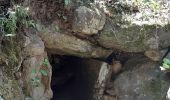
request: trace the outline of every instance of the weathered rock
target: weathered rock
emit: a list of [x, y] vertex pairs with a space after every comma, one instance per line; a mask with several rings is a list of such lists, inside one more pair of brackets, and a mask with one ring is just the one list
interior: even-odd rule
[[80, 32], [77, 34], [85, 34], [90, 35], [97, 34], [99, 30], [101, 30], [103, 27], [105, 23], [105, 14], [104, 14], [98, 9], [97, 8], [91, 9], [84, 6], [80, 6], [80, 7], [76, 9], [75, 14], [75, 20], [73, 24], [73, 31], [78, 32]]
[[[105, 26], [101, 32], [99, 36], [97, 36], [97, 40], [99, 43], [101, 45], [107, 48], [115, 48], [123, 51], [130, 52], [143, 52], [152, 49], [160, 49], [168, 47], [170, 44], [170, 38], [169, 40], [170, 34], [168, 34], [169, 25], [162, 27], [157, 28], [157, 30], [154, 26], [150, 25], [141, 26], [135, 25], [127, 25], [125, 24], [126, 27], [123, 27], [119, 26], [117, 21], [110, 19], [109, 18], [106, 22]], [[156, 36], [155, 37], [155, 33], [156, 29], [158, 35]]]
[[76, 38], [76, 37], [63, 34], [55, 32], [49, 32], [45, 33], [39, 33], [40, 38], [41, 37], [45, 44], [45, 46], [48, 50], [49, 52], [58, 54], [63, 55], [72, 55], [82, 57], [91, 57], [98, 58], [96, 57], [104, 58], [108, 56], [111, 52], [110, 50], [102, 49], [104, 48], [94, 46], [94, 45], [87, 41]]
[[[74, 34], [83, 35], [84, 36], [92, 35], [96, 37], [93, 41], [98, 41], [99, 46], [111, 49], [116, 49], [121, 50], [127, 52], [143, 52], [152, 49], [160, 50], [159, 49], [165, 48], [170, 45], [170, 41], [169, 26], [169, 21], [170, 21], [168, 13], [168, 8], [164, 8], [162, 7], [164, 3], [160, 4], [160, 8], [157, 13], [155, 18], [155, 12], [152, 13], [153, 9], [140, 5], [136, 7], [134, 1], [124, 1], [120, 0], [120, 2], [112, 1], [112, 5], [107, 9], [107, 2], [110, 1], [102, 0], [95, 0], [95, 2], [99, 2], [100, 6], [105, 8], [114, 16], [108, 16], [106, 21], [105, 11], [99, 11], [102, 9], [97, 9], [94, 5], [88, 8], [84, 6], [79, 6], [73, 14], [72, 11], [68, 12], [68, 15], [72, 15], [72, 17], [67, 19], [70, 28], [64, 28], [65, 33], [75, 31]], [[50, 37], [51, 33], [47, 35], [42, 36], [45, 43], [48, 48], [54, 51], [56, 50], [62, 51], [66, 54], [76, 55], [85, 57], [95, 57], [90, 54], [91, 50], [83, 48], [91, 48], [91, 44], [84, 40], [78, 39], [76, 37], [64, 35], [60, 34], [58, 35], [59, 39], [53, 35], [54, 38]], [[52, 7], [46, 7], [51, 4], [47, 1], [40, 3], [37, 0], [33, 0], [37, 3], [32, 3], [29, 8], [30, 8], [33, 18], [35, 17], [35, 20], [40, 21], [41, 18], [43, 22], [53, 21], [49, 24], [54, 23], [59, 24], [60, 20], [58, 17], [55, 18], [57, 11], [57, 7], [55, 10], [55, 2], [51, 3]], [[71, 7], [77, 7], [75, 0], [70, 0]], [[44, 7], [40, 12], [37, 8], [42, 6]], [[70, 46], [64, 47], [62, 46], [67, 44], [70, 43]], [[74, 46], [77, 46], [77, 49], [72, 49], [75, 48], [71, 44], [75, 44]], [[85, 46], [80, 48], [78, 43], [83, 43], [79, 45]], [[58, 41], [61, 41], [62, 38], [62, 45], [58, 45], [60, 44]], [[97, 54], [98, 58], [102, 56]], [[67, 37], [64, 41], [63, 37]], [[47, 43], [49, 40], [49, 38], [51, 43]], [[81, 41], [73, 41], [76, 39]], [[54, 32], [53, 34], [57, 34], [59, 33]], [[72, 41], [70, 42], [68, 36]], [[63, 29], [64, 25], [60, 28]], [[103, 52], [104, 50], [99, 49]], [[61, 47], [66, 49], [61, 49]], [[169, 3], [166, 4], [169, 6]], [[99, 30], [99, 34], [97, 34], [98, 32]], [[54, 45], [52, 48], [52, 44]], [[57, 25], [60, 26], [62, 25]]]
[[25, 56], [29, 55], [30, 56], [42, 55], [45, 51], [44, 50], [45, 46], [44, 48], [44, 44], [40, 37], [38, 37], [38, 36], [34, 34], [34, 35], [30, 33], [28, 37], [27, 36], [24, 44], [25, 45], [24, 52]]
[[[170, 22], [169, 15], [167, 15], [168, 11], [169, 8], [164, 7], [163, 4], [166, 2], [162, 1], [161, 0], [158, 4], [160, 7], [156, 15], [152, 8], [145, 7], [146, 5], [141, 3], [140, 5], [134, 5], [134, 1], [127, 1], [119, 0], [120, 2], [118, 3], [114, 3], [117, 1], [113, 1], [113, 6], [109, 8], [111, 9], [109, 12], [114, 15], [110, 18], [107, 18], [107, 20], [103, 29], [97, 37], [99, 39], [97, 39], [100, 45], [107, 48], [114, 48], [128, 52], [143, 52], [152, 49], [160, 49], [165, 48], [170, 45], [170, 34], [168, 34], [170, 30], [169, 29], [170, 26], [169, 23]], [[167, 6], [169, 6], [168, 1], [166, 1]], [[103, 0], [95, 0], [97, 1], [101, 1], [106, 2]], [[164, 3], [160, 3], [160, 2], [164, 2]], [[120, 7], [124, 6], [123, 7], [123, 8]], [[156, 16], [158, 17], [153, 17]]]
[[151, 59], [151, 60], [155, 61], [159, 61], [160, 59], [160, 52], [159, 51], [151, 50], [147, 50], [149, 51], [145, 51], [144, 55]]
[[22, 100], [24, 99], [24, 95], [22, 91], [22, 87], [19, 85], [17, 79], [16, 81], [14, 77], [13, 79], [11, 75], [11, 77], [7, 76], [9, 75], [9, 72], [5, 72], [7, 71], [7, 67], [5, 66], [1, 66], [0, 71], [0, 94], [2, 98], [2, 99], [7, 100]]
[[[45, 56], [43, 55], [41, 56], [37, 56], [30, 58], [26, 58], [28, 59], [24, 60], [23, 65], [24, 69], [22, 75], [25, 77], [21, 77], [24, 79], [22, 79], [24, 83], [24, 87], [26, 88], [25, 93], [26, 91], [26, 97], [30, 95], [34, 100], [44, 100], [43, 98], [47, 98], [45, 100], [50, 100], [51, 96], [52, 98], [52, 93], [50, 85], [51, 79], [51, 67], [50, 65], [46, 68], [43, 67], [42, 64], [45, 58], [44, 58]], [[40, 69], [41, 70], [44, 69], [48, 75], [49, 76], [44, 76], [40, 73]], [[38, 77], [39, 79], [39, 83], [38, 81], [37, 86], [33, 83], [33, 79]], [[33, 71], [35, 70], [36, 72], [34, 73]]]
[[108, 95], [104, 95], [103, 99], [104, 98], [103, 100], [117, 100], [116, 97]]
[[106, 88], [107, 83], [110, 81], [112, 72], [112, 69], [110, 65], [106, 63], [103, 63], [101, 66], [99, 73], [99, 75], [97, 79], [97, 81], [95, 85], [95, 89], [93, 90], [95, 90], [94, 97], [95, 100], [103, 100], [104, 96], [103, 98], [104, 94], [104, 92]]
[[[35, 34], [31, 33], [28, 29], [27, 32], [27, 34], [30, 41], [28, 44], [26, 40], [24, 44], [27, 44], [25, 48], [24, 49], [23, 53], [25, 54], [24, 57], [26, 57], [23, 62], [22, 65], [23, 70], [21, 73], [21, 81], [23, 81], [23, 86], [25, 89], [25, 98], [31, 96], [32, 99], [35, 100], [50, 100], [52, 97], [52, 93], [53, 95], [51, 88], [51, 81], [52, 69], [50, 63], [46, 66], [43, 65], [44, 61], [48, 59], [47, 56], [47, 55], [44, 49], [45, 49], [44, 44], [40, 38]], [[41, 71], [43, 70], [47, 75], [43, 75]]]
[[134, 58], [130, 60], [126, 63], [124, 67], [128, 70], [119, 75], [114, 82], [114, 89], [117, 95], [118, 99], [119, 100], [160, 100], [165, 99], [165, 95], [168, 89], [169, 85], [168, 79], [164, 73], [160, 71], [159, 66], [159, 64], [142, 57], [140, 58]]
[[113, 72], [113, 74], [116, 74], [120, 72], [122, 68], [122, 63], [121, 65], [120, 61], [115, 61], [113, 60], [111, 65]]
[[23, 43], [24, 47], [25, 47], [31, 43], [31, 41], [29, 37], [28, 36], [24, 36], [24, 45]]
[[114, 90], [112, 89], [106, 89], [106, 93], [109, 95], [114, 96], [116, 96], [116, 94]]

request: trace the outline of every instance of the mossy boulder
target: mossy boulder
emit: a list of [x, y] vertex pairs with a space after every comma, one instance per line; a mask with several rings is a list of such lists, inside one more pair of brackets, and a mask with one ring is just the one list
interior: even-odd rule
[[129, 25], [123, 24], [126, 26], [120, 26], [116, 25], [117, 23], [117, 22], [110, 19], [109, 18], [106, 22], [104, 29], [101, 31], [99, 36], [97, 36], [97, 40], [99, 43], [101, 45], [107, 48], [113, 48], [128, 52], [142, 52], [151, 49], [162, 49], [168, 47], [170, 44], [170, 34], [167, 32], [170, 32], [169, 27], [170, 29], [170, 26], [168, 25], [164, 26], [148, 25], [138, 26], [140, 25]]
[[[116, 0], [118, 1], [113, 1], [113, 5], [110, 7], [107, 6], [107, 3], [106, 5], [107, 11], [112, 15], [107, 17], [107, 20], [104, 27], [99, 36], [96, 36], [97, 38], [98, 43], [104, 47], [109, 48], [119, 49], [123, 51], [130, 52], [141, 52], [145, 51], [149, 49], [160, 49], [165, 48], [170, 45], [170, 36], [169, 31], [170, 33], [170, 28], [169, 21], [170, 23], [169, 14], [169, 8], [168, 8], [170, 5], [167, 3], [170, 1], [162, 2], [163, 1], [158, 2], [154, 2], [154, 0], [153, 1], [155, 5], [159, 6], [159, 8], [152, 8], [152, 1], [147, 1], [146, 3], [141, 1], [134, 2], [133, 0], [129, 1]], [[164, 4], [168, 4], [166, 6], [162, 5]]]
[[130, 60], [125, 64], [124, 69], [125, 71], [117, 77], [115, 81], [114, 82], [114, 89], [116, 93], [119, 100], [164, 100], [169, 87], [169, 80], [165, 73], [161, 72], [159, 68], [159, 64], [149, 60], [147, 58], [143, 57], [137, 57], [139, 58], [134, 58]]

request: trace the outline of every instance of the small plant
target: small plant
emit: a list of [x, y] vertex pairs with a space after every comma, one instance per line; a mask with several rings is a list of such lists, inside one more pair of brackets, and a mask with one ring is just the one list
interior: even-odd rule
[[170, 59], [166, 58], [164, 58], [162, 64], [162, 66], [160, 66], [161, 70], [166, 70], [170, 69]]
[[42, 62], [42, 66], [44, 66], [48, 67], [49, 64], [48, 59], [44, 59], [43, 64]]
[[1, 33], [5, 34], [5, 36], [14, 36], [15, 32], [16, 34], [16, 29], [18, 28], [17, 24], [22, 25], [20, 26], [31, 27], [35, 27], [35, 24], [33, 20], [29, 20], [28, 18], [28, 14], [26, 8], [25, 8], [21, 6], [15, 6], [14, 9], [10, 9], [7, 14], [6, 16], [0, 17], [0, 25]]
[[71, 1], [69, 0], [64, 0], [64, 3], [66, 6], [70, 4]]
[[[37, 73], [36, 69], [33, 69], [31, 73], [34, 74], [35, 78], [34, 76], [31, 80], [33, 86], [38, 87], [40, 83], [41, 80], [40, 79], [38, 76], [40, 74], [43, 76], [48, 76], [48, 74], [46, 70], [40, 69]], [[42, 63], [42, 67], [48, 67], [49, 64], [48, 59], [44, 59], [44, 61]]]
[[14, 34], [16, 30], [17, 26], [16, 24], [17, 20], [16, 22], [17, 19], [15, 15], [13, 15], [15, 14], [11, 12], [10, 14], [9, 12], [9, 17], [8, 18], [4, 17], [2, 17], [0, 18], [0, 22], [1, 32], [6, 35], [10, 34]]

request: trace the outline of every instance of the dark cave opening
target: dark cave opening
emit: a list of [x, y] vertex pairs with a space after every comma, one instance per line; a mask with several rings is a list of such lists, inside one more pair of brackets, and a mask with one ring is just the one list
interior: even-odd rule
[[[125, 62], [129, 56], [130, 55], [123, 56], [125, 55], [120, 55], [113, 53], [106, 59], [93, 59], [87, 58], [89, 59], [70, 56], [64, 56], [52, 54], [48, 54], [50, 62], [52, 66], [52, 79], [51, 86], [53, 93], [53, 98], [50, 100], [94, 100], [93, 95], [94, 97], [94, 89], [96, 81], [96, 80], [98, 77], [101, 64], [101, 63], [106, 62], [110, 64], [113, 59], [118, 60], [122, 61], [120, 62]], [[111, 77], [113, 81], [116, 76], [115, 74], [115, 77]]]
[[64, 56], [52, 55], [48, 58], [50, 58], [50, 62], [52, 66], [52, 79], [51, 86], [53, 93], [53, 98], [50, 100], [92, 100], [89, 98], [91, 98], [89, 93], [93, 91], [92, 90], [91, 91], [87, 82], [88, 81], [85, 74], [83, 74], [85, 70], [83, 67], [83, 63], [82, 63], [84, 59], [76, 57], [70, 56]]

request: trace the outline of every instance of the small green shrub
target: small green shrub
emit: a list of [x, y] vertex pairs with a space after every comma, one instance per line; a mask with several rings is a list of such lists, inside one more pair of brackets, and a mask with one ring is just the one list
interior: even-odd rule
[[[38, 87], [40, 83], [40, 78], [37, 76], [40, 74], [43, 76], [48, 76], [48, 74], [46, 70], [42, 69], [40, 69], [37, 73], [36, 69], [33, 69], [31, 73], [34, 74], [35, 78], [34, 76], [31, 80], [32, 84], [34, 87]], [[44, 59], [44, 61], [43, 61], [41, 66], [44, 67], [48, 67], [49, 64], [48, 59]]]
[[14, 36], [14, 34], [15, 34], [18, 27], [19, 26], [31, 27], [35, 27], [35, 24], [33, 20], [29, 20], [28, 15], [26, 8], [25, 8], [21, 6], [16, 6], [12, 9], [14, 10], [9, 10], [8, 12], [8, 16], [6, 16], [0, 17], [0, 23], [1, 33], [5, 35], [6, 36]]
[[165, 70], [170, 69], [170, 59], [166, 58], [164, 58], [162, 64], [162, 66], [161, 67], [165, 69]]

